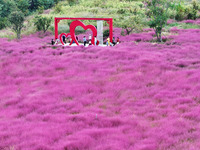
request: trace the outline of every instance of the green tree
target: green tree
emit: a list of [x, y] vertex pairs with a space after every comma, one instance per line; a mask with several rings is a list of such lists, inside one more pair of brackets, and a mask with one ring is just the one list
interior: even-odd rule
[[16, 10], [17, 8], [14, 1], [12, 0], [0, 0], [0, 30], [4, 28], [8, 25], [8, 17], [12, 11]]
[[34, 20], [34, 24], [38, 32], [39, 31], [43, 30], [44, 33], [47, 31], [50, 26], [52, 21], [52, 16], [51, 18], [40, 16], [36, 16]]
[[162, 42], [162, 30], [165, 26], [169, 17], [169, 15], [168, 11], [171, 6], [172, 8], [172, 2], [169, 0], [151, 0], [147, 2], [148, 13], [147, 14], [149, 18], [150, 19], [148, 23], [151, 29], [152, 27], [155, 31], [157, 39], [158, 42]]
[[54, 4], [54, 0], [29, 0], [30, 7], [28, 8], [33, 11], [34, 11], [38, 9], [38, 7], [42, 7], [43, 5], [44, 9], [47, 9], [53, 6]]
[[16, 6], [17, 6], [19, 10], [21, 10], [24, 14], [26, 17], [29, 13], [29, 9], [30, 5], [29, 1], [25, 0], [15, 0], [16, 4]]
[[17, 9], [16, 4], [13, 0], [0, 0], [0, 17], [4, 18], [9, 16], [11, 13], [12, 12], [16, 10]]
[[39, 6], [37, 7], [41, 6], [39, 7], [43, 6], [45, 10], [46, 9], [51, 8], [54, 4], [54, 0], [38, 0], [38, 2]]
[[142, 29], [142, 19], [140, 15], [133, 15], [131, 16], [126, 16], [122, 18], [117, 19], [115, 22], [115, 26], [122, 27], [120, 28], [125, 29], [127, 34], [129, 35], [133, 30], [137, 31], [141, 31]]
[[11, 24], [11, 27], [16, 34], [17, 34], [17, 39], [20, 39], [21, 37], [21, 31], [24, 26], [23, 24], [25, 19], [24, 14], [20, 11], [14, 11], [16, 12], [12, 12], [9, 17], [9, 20]]

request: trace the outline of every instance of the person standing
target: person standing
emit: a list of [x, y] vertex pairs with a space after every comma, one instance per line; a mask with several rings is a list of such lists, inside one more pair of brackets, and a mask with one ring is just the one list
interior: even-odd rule
[[66, 44], [66, 36], [64, 34], [62, 37], [63, 42]]
[[55, 43], [53, 39], [51, 41], [52, 46], [53, 45], [55, 44]]
[[108, 36], [106, 44], [108, 46], [110, 46], [110, 38]]
[[91, 41], [92, 39], [91, 34], [89, 34], [89, 45], [92, 45]]
[[86, 46], [87, 40], [85, 35], [83, 38], [84, 46]]
[[115, 38], [114, 36], [112, 41], [113, 45], [114, 47], [116, 45]]
[[95, 41], [95, 47], [97, 44], [97, 39], [95, 35], [95, 39], [94, 43]]
[[121, 43], [120, 42], [119, 37], [117, 37], [117, 44]]
[[92, 38], [90, 33], [89, 36], [89, 40], [93, 39]]
[[58, 44], [59, 43], [59, 39], [57, 37], [56, 40], [54, 44]]

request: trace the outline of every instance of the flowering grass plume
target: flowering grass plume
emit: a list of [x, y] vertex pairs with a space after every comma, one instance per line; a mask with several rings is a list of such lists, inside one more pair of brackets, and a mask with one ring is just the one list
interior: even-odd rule
[[[119, 29], [115, 29], [114, 36], [120, 36], [122, 43], [114, 47], [101, 47], [93, 46], [85, 47], [81, 46], [77, 47], [58, 47], [52, 48], [46, 45], [54, 37], [50, 35], [40, 39], [37, 34], [23, 37], [20, 42], [14, 41], [7, 41], [7, 39], [0, 39], [0, 149], [31, 149], [35, 150], [39, 149], [94, 150], [101, 150], [105, 149], [122, 150], [156, 150], [160, 149], [171, 150], [195, 150], [200, 149], [200, 91], [200, 49], [200, 29], [186, 30], [180, 30], [175, 28], [170, 31], [175, 33], [168, 38], [172, 39], [165, 44], [152, 44], [148, 42], [152, 37], [153, 34], [151, 30], [147, 30], [147, 32], [135, 34], [123, 37], [118, 34]], [[138, 41], [138, 44], [132, 41]]]

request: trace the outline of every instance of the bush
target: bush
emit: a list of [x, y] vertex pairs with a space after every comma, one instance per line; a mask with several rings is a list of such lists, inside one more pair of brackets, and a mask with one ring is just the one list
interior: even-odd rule
[[134, 30], [138, 32], [142, 30], [143, 25], [142, 24], [142, 16], [140, 15], [130, 15], [132, 16], [128, 16], [123, 18], [119, 18], [119, 19], [115, 21], [115, 26], [119, 27], [126, 30], [126, 32], [128, 35]]
[[109, 29], [107, 29], [103, 31], [103, 38], [104, 38], [108, 37], [110, 33]]
[[38, 14], [42, 14], [44, 11], [44, 7], [43, 6], [39, 6], [38, 11], [37, 9]]
[[5, 18], [0, 17], [0, 30], [6, 27], [7, 25], [7, 19]]
[[186, 15], [185, 13], [185, 9], [183, 5], [180, 3], [181, 4], [177, 5], [175, 9], [176, 9], [176, 13], [175, 18], [177, 21], [181, 21], [185, 19]]
[[96, 8], [94, 8], [89, 11], [94, 14], [98, 14], [98, 9]]
[[188, 11], [187, 14], [187, 19], [189, 19], [196, 20], [198, 11], [199, 11], [199, 6], [196, 0], [194, 0], [192, 3], [192, 7], [188, 8], [187, 11]]
[[196, 20], [197, 16], [197, 10], [195, 10], [191, 8], [187, 8], [186, 10], [187, 18], [188, 19]]
[[57, 4], [58, 4], [59, 1], [63, 1], [61, 0], [54, 0], [54, 3]]
[[120, 14], [125, 14], [126, 13], [126, 9], [122, 8], [118, 10], [117, 13]]
[[72, 6], [79, 3], [79, 0], [67, 0], [70, 6]]
[[184, 20], [185, 18], [185, 13], [183, 12], [177, 12], [175, 16], [175, 20], [180, 21]]
[[123, 36], [125, 36], [125, 33], [123, 29], [122, 29], [120, 34]]
[[175, 21], [176, 11], [176, 10], [170, 8], [168, 11], [168, 14], [170, 19], [174, 19]]
[[34, 11], [38, 9], [38, 8], [43, 6], [45, 10], [46, 9], [51, 8], [54, 4], [54, 0], [31, 0], [30, 3], [29, 9]]
[[190, 19], [195, 20], [198, 16], [197, 17], [199, 9], [199, 5], [196, 0], [194, 0], [192, 3], [192, 5], [184, 6], [181, 2], [180, 4], [176, 6], [176, 13], [175, 18], [177, 21], [181, 21], [185, 19]]
[[55, 13], [59, 13], [62, 12], [62, 6], [59, 2], [55, 7], [55, 11], [54, 9]]
[[45, 33], [48, 29], [50, 27], [52, 20], [52, 16], [51, 18], [40, 16], [36, 16], [34, 19], [34, 26], [36, 27], [37, 31], [43, 31]]

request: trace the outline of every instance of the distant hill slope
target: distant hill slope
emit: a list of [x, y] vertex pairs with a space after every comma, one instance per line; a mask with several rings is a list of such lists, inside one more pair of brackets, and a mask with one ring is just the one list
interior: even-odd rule
[[[50, 9], [44, 10], [40, 8], [27, 17], [25, 24], [25, 28], [23, 30], [23, 34], [31, 34], [36, 32], [36, 30], [34, 26], [34, 20], [35, 16], [40, 15], [41, 15], [54, 18], [55, 17], [110, 17], [114, 19], [114, 26], [122, 28], [127, 26], [127, 24], [131, 24], [129, 17], [137, 16], [135, 17], [139, 23], [135, 27], [139, 28], [139, 29], [143, 28], [148, 27], [147, 22], [147, 18], [145, 14], [146, 13], [146, 9], [143, 3], [143, 0], [138, 0], [134, 1], [128, 0], [92, 0], [94, 1], [88, 0], [79, 0], [79, 3], [76, 3], [72, 4], [65, 0], [66, 1], [61, 1], [53, 7]], [[0, 32], [0, 37], [6, 37], [11, 38], [11, 39], [15, 37], [14, 33], [8, 28], [5, 29], [1, 31]], [[71, 22], [65, 21], [61, 21], [59, 24], [59, 31], [60, 33], [64, 32], [68, 32], [69, 29], [68, 24]], [[184, 0], [183, 3], [185, 3], [184, 7], [189, 7], [192, 0]], [[170, 10], [170, 16], [172, 19], [175, 18], [175, 10]], [[84, 21], [85, 24], [92, 24], [96, 25], [96, 21]], [[54, 30], [54, 23], [52, 18], [52, 23], [50, 28], [48, 29], [53, 32]], [[83, 29], [79, 28], [77, 28], [78, 33], [79, 32], [83, 32]], [[181, 1], [177, 0], [176, 0], [178, 4]], [[107, 26], [106, 22], [103, 26]], [[200, 2], [200, 0], [197, 1]]]

